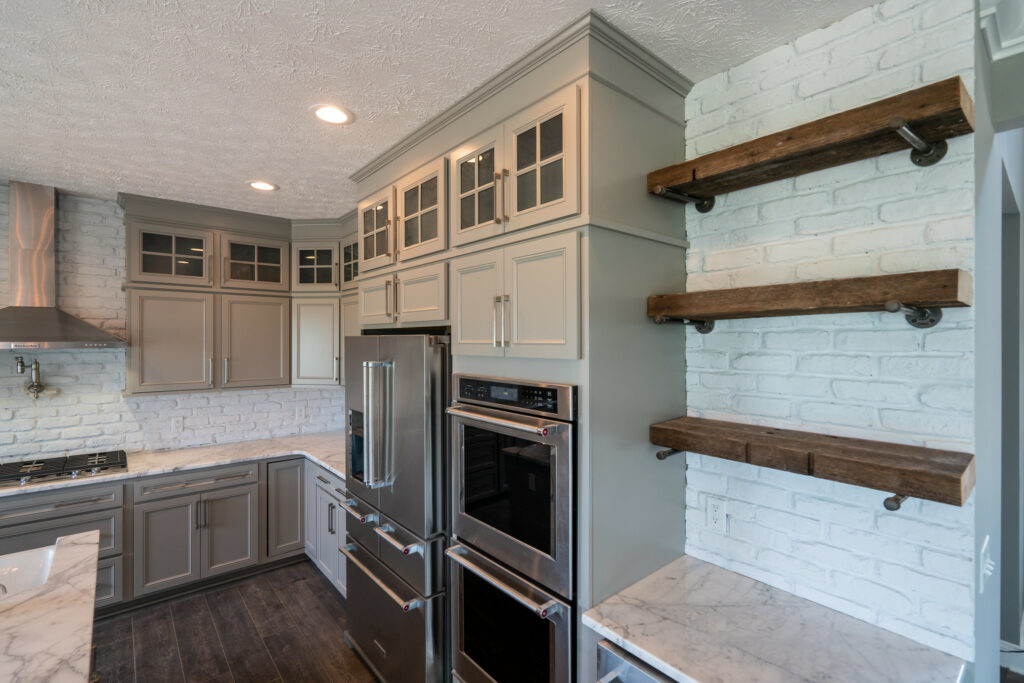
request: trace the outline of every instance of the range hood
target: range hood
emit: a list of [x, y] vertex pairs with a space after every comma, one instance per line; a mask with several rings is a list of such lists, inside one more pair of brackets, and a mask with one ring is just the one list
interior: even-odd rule
[[0, 349], [121, 348], [127, 346], [124, 341], [56, 307], [55, 214], [56, 193], [53, 187], [11, 181], [9, 187], [9, 273], [10, 305], [0, 310]]

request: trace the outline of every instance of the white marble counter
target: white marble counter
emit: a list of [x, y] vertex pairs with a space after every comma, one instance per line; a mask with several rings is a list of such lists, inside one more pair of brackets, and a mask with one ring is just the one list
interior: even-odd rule
[[58, 538], [47, 581], [40, 586], [0, 600], [0, 680], [16, 682], [46, 681], [50, 683], [83, 682], [89, 679], [99, 540], [99, 530]]
[[251, 461], [278, 458], [290, 455], [303, 455], [313, 462], [322, 466], [343, 479], [345, 475], [346, 436], [344, 429], [326, 432], [165, 451], [146, 451], [127, 454], [128, 468], [75, 479], [60, 479], [18, 486], [0, 488], [0, 497], [65, 488], [73, 486], [113, 481]]
[[584, 613], [583, 624], [678, 681], [705, 683], [747, 681], [771, 683], [787, 681], [873, 683], [956, 682], [964, 663], [959, 659], [834, 610], [690, 556], [684, 556]]

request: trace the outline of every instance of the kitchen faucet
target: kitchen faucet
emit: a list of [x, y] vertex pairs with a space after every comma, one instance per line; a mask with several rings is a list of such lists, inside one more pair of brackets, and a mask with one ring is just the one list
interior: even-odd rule
[[[34, 399], [38, 399], [41, 392], [45, 389], [45, 385], [41, 384], [40, 367], [38, 359], [33, 359], [31, 366], [30, 382], [26, 387], [26, 391], [31, 394]], [[16, 370], [18, 374], [24, 374], [26, 366], [22, 356], [16, 356]]]

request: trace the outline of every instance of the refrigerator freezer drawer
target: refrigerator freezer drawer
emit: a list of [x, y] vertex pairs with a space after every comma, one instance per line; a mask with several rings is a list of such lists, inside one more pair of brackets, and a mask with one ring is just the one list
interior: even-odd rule
[[382, 515], [379, 524], [374, 530], [379, 539], [379, 557], [386, 566], [397, 574], [418, 592], [423, 595], [430, 595], [443, 590], [444, 544], [443, 536], [425, 542], [386, 516]]
[[349, 495], [341, 501], [342, 510], [347, 514], [346, 525], [347, 533], [375, 556], [379, 556], [380, 537], [375, 533], [375, 528], [381, 524], [379, 512], [367, 503], [353, 496]]

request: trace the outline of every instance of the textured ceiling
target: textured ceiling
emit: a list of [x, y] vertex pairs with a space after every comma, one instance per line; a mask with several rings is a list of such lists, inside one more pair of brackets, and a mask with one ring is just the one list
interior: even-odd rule
[[[695, 82], [871, 4], [870, 0], [495, 0], [488, 2], [399, 0], [1, 0], [0, 9], [0, 177], [52, 184], [63, 190], [109, 197], [127, 192], [295, 218], [339, 216], [357, 201], [350, 174], [592, 7]], [[356, 114], [355, 124], [334, 128], [313, 118], [309, 107], [320, 102], [340, 103]], [[246, 186], [257, 177], [279, 184], [280, 191], [260, 195]]]

